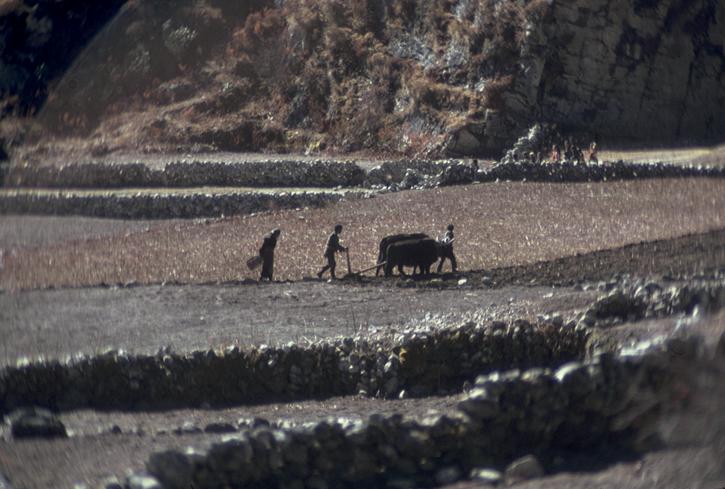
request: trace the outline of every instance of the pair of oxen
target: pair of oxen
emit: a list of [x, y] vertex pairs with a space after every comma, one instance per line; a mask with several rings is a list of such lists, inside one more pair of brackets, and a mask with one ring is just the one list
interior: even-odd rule
[[430, 274], [430, 266], [445, 255], [452, 244], [440, 242], [422, 233], [398, 234], [384, 237], [380, 242], [376, 273], [376, 277], [384, 266], [384, 273], [386, 277], [391, 276], [393, 271], [396, 267], [401, 275], [405, 275], [404, 266], [413, 267], [413, 274], [416, 269], [422, 274]]

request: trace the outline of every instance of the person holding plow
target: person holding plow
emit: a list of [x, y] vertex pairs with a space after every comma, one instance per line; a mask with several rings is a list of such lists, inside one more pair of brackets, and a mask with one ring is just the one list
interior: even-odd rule
[[321, 279], [325, 271], [329, 270], [332, 279], [336, 279], [335, 272], [336, 265], [335, 254], [337, 252], [346, 252], [347, 248], [341, 245], [339, 241], [339, 235], [342, 231], [343, 226], [340, 223], [334, 226], [334, 232], [328, 237], [324, 253], [324, 256], [327, 260], [327, 264], [316, 275]]

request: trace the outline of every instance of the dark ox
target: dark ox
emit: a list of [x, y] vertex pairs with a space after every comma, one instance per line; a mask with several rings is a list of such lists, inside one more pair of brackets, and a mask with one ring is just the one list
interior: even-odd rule
[[408, 266], [417, 267], [421, 274], [429, 274], [431, 265], [436, 262], [439, 256], [439, 243], [433, 239], [428, 238], [424, 239], [402, 241], [388, 245], [386, 252], [387, 260], [385, 267], [385, 277], [391, 276], [394, 267], [397, 267], [401, 275], [405, 275], [403, 270], [403, 266]]
[[[377, 263], [380, 264], [387, 260], [387, 250], [388, 246], [394, 243], [411, 240], [418, 240], [428, 238], [428, 235], [421, 233], [413, 233], [411, 234], [397, 234], [384, 237], [380, 242], [379, 249], [379, 253]], [[383, 265], [379, 265], [376, 269], [376, 276], [378, 276], [380, 271], [383, 267]]]

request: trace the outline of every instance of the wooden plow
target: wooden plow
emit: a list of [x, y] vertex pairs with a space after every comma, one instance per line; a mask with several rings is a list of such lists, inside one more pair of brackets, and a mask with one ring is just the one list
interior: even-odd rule
[[346, 251], [347, 269], [348, 273], [342, 278], [349, 278], [358, 277], [362, 274], [369, 271], [375, 269], [380, 266], [384, 266], [387, 262], [385, 261], [376, 264], [370, 267], [354, 272], [352, 271], [350, 259], [349, 255], [349, 251]]

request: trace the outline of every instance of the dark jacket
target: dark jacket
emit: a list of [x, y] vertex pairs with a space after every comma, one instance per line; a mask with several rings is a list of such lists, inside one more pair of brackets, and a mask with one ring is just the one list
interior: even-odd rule
[[339, 240], [339, 236], [337, 233], [333, 232], [328, 238], [325, 249], [324, 256], [334, 255], [334, 253], [339, 251], [343, 251], [346, 249], [340, 245]]
[[270, 233], [270, 234], [266, 235], [264, 239], [261, 247], [259, 250], [259, 254], [264, 258], [273, 255], [277, 242], [277, 238], [274, 234]]

